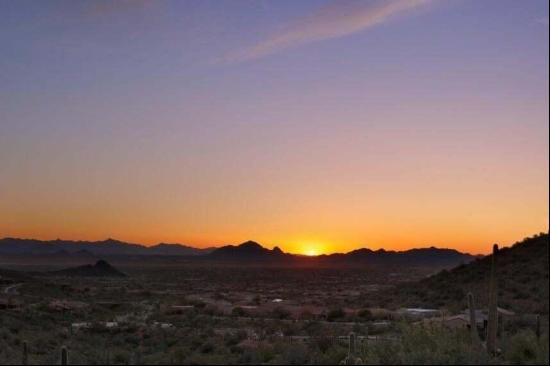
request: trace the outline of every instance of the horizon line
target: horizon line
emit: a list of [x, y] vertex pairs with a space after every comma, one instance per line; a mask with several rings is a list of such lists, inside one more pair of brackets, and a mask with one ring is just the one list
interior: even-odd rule
[[[30, 240], [44, 242], [63, 241], [76, 243], [81, 242], [94, 243], [110, 241], [114, 241], [130, 245], [137, 245], [146, 248], [148, 248], [163, 244], [168, 245], [177, 245], [199, 250], [216, 249], [222, 248], [228, 246], [239, 246], [246, 243], [253, 242], [268, 250], [272, 250], [277, 247], [280, 248], [281, 245], [274, 245], [270, 248], [263, 245], [258, 241], [249, 239], [239, 243], [230, 243], [218, 245], [211, 245], [202, 247], [176, 242], [171, 243], [162, 241], [149, 245], [142, 243], [121, 240], [110, 237], [100, 240], [76, 239], [63, 239], [58, 237], [54, 239], [42, 239], [26, 237], [2, 236], [0, 240], [12, 239], [19, 240]], [[455, 248], [443, 246], [429, 245], [419, 247], [417, 246], [401, 250], [387, 249], [382, 247], [378, 249], [372, 249], [365, 246], [361, 246], [346, 252], [337, 251], [333, 252], [321, 253], [313, 255], [309, 255], [302, 253], [285, 252], [283, 253], [294, 255], [309, 257], [315, 257], [342, 254], [348, 254], [355, 251], [364, 249], [373, 251], [398, 252], [404, 252], [419, 249], [429, 249], [431, 248], [443, 250], [454, 250], [461, 253], [475, 256], [486, 255], [486, 253], [478, 253], [474, 254], [469, 252], [463, 252]], [[524, 238], [516, 240], [512, 243], [505, 245], [498, 243], [499, 247], [502, 248], [511, 246], [519, 242], [524, 239], [540, 235], [548, 235], [548, 232], [540, 232]], [[488, 248], [492, 248], [494, 243], [488, 245]]]

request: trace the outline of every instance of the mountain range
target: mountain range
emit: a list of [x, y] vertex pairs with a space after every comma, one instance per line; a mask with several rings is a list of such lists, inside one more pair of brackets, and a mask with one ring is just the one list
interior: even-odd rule
[[65, 255], [97, 257], [122, 256], [158, 256], [191, 257], [198, 259], [205, 260], [239, 262], [300, 263], [331, 265], [362, 264], [423, 265], [442, 266], [449, 267], [472, 261], [477, 257], [451, 249], [444, 249], [432, 247], [400, 251], [372, 250], [364, 248], [345, 253], [339, 253], [308, 257], [283, 252], [279, 247], [268, 249], [253, 241], [248, 241], [238, 245], [228, 245], [217, 248], [211, 248], [201, 249], [179, 244], [168, 244], [162, 243], [150, 247], [111, 239], [93, 242], [89, 241], [73, 241], [61, 240], [43, 241], [32, 239], [5, 238], [0, 240], [0, 254], [11, 255], [30, 255], [34, 256], [51, 255]]
[[35, 255], [72, 254], [102, 256], [135, 255], [150, 255], [191, 256], [209, 254], [214, 248], [196, 248], [180, 244], [175, 244], [161, 243], [152, 246], [148, 246], [120, 241], [113, 239], [108, 239], [101, 241], [75, 241], [56, 239], [58, 240], [45, 241], [33, 239], [5, 238], [0, 240], [0, 254]]

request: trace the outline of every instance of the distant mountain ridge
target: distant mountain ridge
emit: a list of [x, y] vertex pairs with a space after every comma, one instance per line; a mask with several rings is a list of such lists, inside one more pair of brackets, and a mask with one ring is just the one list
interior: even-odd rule
[[373, 250], [365, 248], [359, 249], [346, 253], [338, 253], [309, 257], [284, 252], [278, 247], [268, 249], [253, 241], [248, 241], [238, 245], [228, 245], [217, 248], [200, 249], [178, 244], [161, 243], [153, 246], [146, 246], [109, 239], [102, 241], [77, 241], [59, 240], [43, 241], [32, 239], [5, 238], [0, 240], [0, 254], [31, 255], [53, 255], [97, 257], [116, 256], [185, 256], [218, 261], [243, 262], [304, 263], [313, 264], [318, 263], [326, 265], [361, 265], [365, 264], [422, 265], [450, 267], [475, 260], [476, 256], [464, 253], [451, 249], [441, 249], [433, 247], [399, 251]]
[[192, 256], [208, 254], [213, 248], [200, 249], [180, 244], [172, 244], [162, 243], [148, 247], [148, 246], [120, 241], [113, 239], [108, 239], [101, 241], [82, 241], [58, 240], [44, 241], [33, 239], [4, 238], [0, 240], [0, 254], [40, 255], [57, 254], [85, 254], [99, 256], [126, 255], [159, 255]]
[[476, 256], [464, 253], [451, 249], [439, 249], [434, 247], [417, 249], [413, 249], [405, 251], [393, 251], [379, 250], [375, 251], [365, 248], [356, 250], [346, 253], [339, 253], [309, 257], [286, 253], [282, 251], [279, 247], [275, 247], [271, 250], [263, 247], [259, 244], [253, 241], [248, 241], [237, 246], [231, 245], [225, 246], [214, 250], [205, 257], [212, 259], [226, 261], [241, 261], [286, 262], [286, 263], [299, 262], [316, 263], [328, 265], [332, 264], [339, 265], [353, 264], [357, 265], [368, 264], [380, 264], [384, 265], [388, 264], [397, 265], [403, 264], [410, 265], [424, 265], [450, 267], [475, 260]]
[[476, 259], [478, 257], [467, 253], [463, 253], [453, 249], [431, 247], [427, 248], [418, 248], [402, 251], [389, 251], [381, 249], [375, 251], [367, 248], [358, 249], [344, 254], [334, 254], [321, 256], [325, 261], [334, 262], [349, 262], [376, 264], [393, 264], [397, 265], [402, 264], [427, 265], [450, 266], [466, 263]]

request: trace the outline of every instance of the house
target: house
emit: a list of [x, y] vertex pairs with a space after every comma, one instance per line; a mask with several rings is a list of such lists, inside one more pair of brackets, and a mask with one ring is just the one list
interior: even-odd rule
[[73, 323], [71, 324], [71, 328], [74, 330], [88, 329], [92, 327], [92, 323], [86, 322], [79, 322], [77, 323]]
[[169, 323], [159, 322], [155, 321], [153, 324], [153, 327], [163, 329], [172, 329], [176, 327], [171, 323]]
[[[451, 316], [445, 317], [434, 317], [429, 319], [425, 319], [420, 323], [425, 324], [433, 324], [437, 323], [444, 326], [451, 328], [457, 329], [462, 328], [470, 328], [470, 314], [467, 308], [463, 313]], [[488, 320], [488, 314], [486, 310], [476, 309], [475, 312], [476, 324], [478, 329], [482, 330], [486, 329]], [[504, 320], [511, 317], [515, 315], [515, 313], [511, 311], [501, 308], [497, 308], [500, 319]]]
[[406, 308], [398, 310], [398, 314], [399, 314], [410, 317], [419, 318], [429, 318], [434, 317], [442, 315], [441, 314], [440, 310], [436, 309], [414, 308]]
[[[477, 327], [485, 329], [487, 325], [488, 319], [488, 310], [476, 309], [475, 312]], [[504, 320], [511, 317], [515, 316], [514, 312], [503, 308], [497, 307], [497, 311], [500, 319]], [[469, 322], [470, 314], [467, 308], [461, 315], [468, 324], [469, 327]]]
[[114, 321], [112, 322], [105, 322], [104, 324], [105, 328], [109, 328], [107, 329], [113, 328], [117, 328], [118, 326], [118, 322], [114, 322]]
[[[440, 319], [442, 323], [447, 327], [455, 329], [465, 328], [469, 328], [470, 324], [469, 315], [461, 314]], [[476, 321], [478, 328], [484, 328], [484, 319], [476, 317]]]

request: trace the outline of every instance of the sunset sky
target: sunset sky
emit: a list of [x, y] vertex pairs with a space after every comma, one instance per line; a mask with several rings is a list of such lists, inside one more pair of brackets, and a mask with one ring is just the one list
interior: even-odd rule
[[139, 243], [178, 242], [201, 247], [237, 243], [250, 239], [296, 253], [347, 251], [360, 247], [398, 249], [436, 245], [477, 253], [488, 252], [493, 241], [504, 245], [548, 229], [549, 167], [549, 62], [548, 1], [401, 0], [395, 1], [93, 1], [0, 1], [0, 236], [97, 240], [109, 237]]

